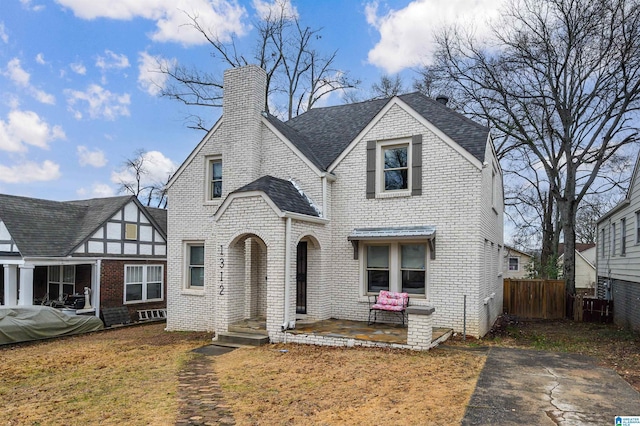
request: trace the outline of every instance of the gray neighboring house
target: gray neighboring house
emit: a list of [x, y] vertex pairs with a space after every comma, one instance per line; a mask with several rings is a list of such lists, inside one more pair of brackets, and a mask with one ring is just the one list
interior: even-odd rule
[[3, 266], [3, 272], [0, 276], [0, 300], [4, 306], [29, 305], [65, 300], [68, 306], [74, 298], [81, 299], [76, 307], [81, 308], [85, 286], [91, 290], [91, 304], [97, 317], [104, 308], [126, 306], [133, 321], [137, 316], [137, 310], [166, 308], [166, 210], [145, 207], [133, 196], [125, 196], [61, 202], [0, 194], [0, 262]]
[[597, 273], [596, 296], [614, 301], [614, 322], [619, 325], [633, 330], [640, 331], [640, 161], [640, 153], [631, 178], [630, 185], [624, 200], [611, 210], [600, 218], [597, 225], [598, 238], [597, 245]]

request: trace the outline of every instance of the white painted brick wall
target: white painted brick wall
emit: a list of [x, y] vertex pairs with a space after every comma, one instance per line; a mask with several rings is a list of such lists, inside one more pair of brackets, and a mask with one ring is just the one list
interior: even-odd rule
[[[433, 305], [436, 309], [432, 321], [435, 326], [451, 327], [460, 332], [463, 326], [463, 296], [467, 295], [467, 334], [481, 335], [497, 310], [497, 296], [488, 309], [483, 304], [484, 295], [499, 290], [499, 303], [502, 304], [502, 288], [497, 286], [497, 250], [502, 244], [502, 212], [494, 213], [487, 204], [487, 196], [490, 192], [490, 173], [487, 180], [487, 169], [480, 170], [399, 107], [395, 105], [335, 169], [337, 180], [328, 187], [330, 223], [325, 225], [293, 221], [291, 246], [292, 264], [289, 273], [292, 289], [289, 303], [291, 320], [295, 319], [295, 256], [297, 243], [302, 239], [309, 240], [308, 264], [308, 318], [316, 319], [337, 318], [367, 320], [368, 306], [361, 274], [362, 260], [353, 260], [353, 248], [347, 238], [354, 228], [388, 226], [436, 225], [436, 259], [427, 261], [427, 299], [411, 298], [412, 305]], [[225, 331], [229, 323], [254, 311], [250, 303], [257, 303], [259, 312], [266, 312], [268, 329], [273, 340], [282, 338], [280, 327], [284, 319], [284, 256], [285, 220], [276, 215], [261, 197], [235, 199], [217, 223], [211, 218], [219, 206], [218, 202], [204, 203], [205, 156], [223, 154], [223, 196], [254, 179], [267, 174], [285, 179], [293, 178], [320, 207], [322, 203], [321, 179], [283, 143], [264, 126], [231, 124], [226, 115], [218, 132], [212, 135], [192, 162], [186, 166], [169, 191], [168, 286], [168, 329], [173, 330], [208, 330]], [[423, 134], [423, 196], [366, 200], [366, 141], [410, 136], [416, 134]], [[205, 240], [205, 288], [201, 296], [183, 293], [183, 242], [189, 240]], [[245, 244], [233, 240], [245, 234], [257, 235], [264, 243], [264, 247], [251, 244], [252, 268], [249, 278], [246, 274]], [[222, 244], [225, 263], [222, 283], [226, 291], [220, 296], [219, 253]], [[257, 289], [257, 300], [245, 302], [253, 288]], [[244, 165], [245, 151], [259, 150]], [[267, 267], [255, 266], [265, 255]], [[256, 98], [251, 102], [260, 121]], [[259, 282], [262, 276], [268, 277], [266, 284]], [[256, 134], [257, 141], [247, 141]], [[230, 140], [243, 141], [231, 145]]]

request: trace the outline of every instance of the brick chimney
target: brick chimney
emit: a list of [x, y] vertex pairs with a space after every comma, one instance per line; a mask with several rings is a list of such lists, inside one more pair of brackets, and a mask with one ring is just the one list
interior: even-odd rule
[[256, 65], [227, 69], [224, 74], [222, 133], [224, 138], [223, 173], [223, 193], [228, 193], [259, 178], [261, 158], [261, 115], [265, 108], [266, 96], [266, 72]]

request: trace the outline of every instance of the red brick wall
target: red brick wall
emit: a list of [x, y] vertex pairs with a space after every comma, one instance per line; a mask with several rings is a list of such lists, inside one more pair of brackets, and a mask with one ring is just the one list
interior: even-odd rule
[[144, 264], [155, 265], [163, 265], [164, 277], [164, 288], [163, 290], [164, 300], [159, 302], [139, 303], [129, 304], [125, 305], [130, 313], [132, 321], [138, 321], [138, 315], [136, 311], [146, 309], [155, 309], [166, 308], [166, 261], [161, 260], [133, 261], [103, 260], [101, 268], [100, 296], [101, 308], [119, 307], [124, 305], [124, 265]]

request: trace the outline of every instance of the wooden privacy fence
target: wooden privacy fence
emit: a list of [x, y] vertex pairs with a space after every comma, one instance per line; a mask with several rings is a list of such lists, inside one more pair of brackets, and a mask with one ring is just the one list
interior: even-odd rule
[[561, 319], [565, 318], [566, 301], [565, 284], [564, 280], [520, 279], [505, 279], [504, 284], [503, 307], [505, 312], [522, 318], [539, 319]]
[[613, 323], [613, 301], [593, 298], [582, 295], [577, 295], [570, 298], [569, 302], [573, 304], [573, 318], [575, 321], [588, 322]]

